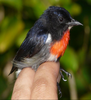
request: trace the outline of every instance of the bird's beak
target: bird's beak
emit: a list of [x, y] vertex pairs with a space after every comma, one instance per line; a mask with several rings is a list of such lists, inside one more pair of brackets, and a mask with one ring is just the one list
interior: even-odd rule
[[67, 25], [70, 26], [75, 26], [82, 25], [82, 26], [84, 25], [79, 22], [73, 19], [72, 18], [71, 22], [68, 22]]

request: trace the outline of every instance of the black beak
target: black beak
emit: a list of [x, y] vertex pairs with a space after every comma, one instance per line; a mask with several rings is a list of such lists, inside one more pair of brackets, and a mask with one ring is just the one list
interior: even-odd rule
[[71, 22], [68, 22], [67, 25], [70, 26], [75, 26], [82, 25], [82, 26], [84, 25], [79, 22], [73, 19], [72, 18]]

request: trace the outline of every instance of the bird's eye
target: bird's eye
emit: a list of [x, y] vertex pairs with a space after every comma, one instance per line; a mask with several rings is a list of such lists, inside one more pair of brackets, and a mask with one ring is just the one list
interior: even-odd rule
[[63, 21], [63, 17], [61, 17], [59, 19], [61, 23]]

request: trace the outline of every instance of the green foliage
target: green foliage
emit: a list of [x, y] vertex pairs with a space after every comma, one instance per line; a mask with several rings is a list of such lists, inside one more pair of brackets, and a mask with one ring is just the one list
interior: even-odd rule
[[[83, 27], [79, 26], [80, 27], [74, 27], [71, 32], [70, 36], [70, 40], [69, 45], [63, 56], [60, 60], [61, 67], [68, 71], [70, 70], [73, 74], [75, 81], [76, 88], [75, 92], [76, 91], [78, 95], [78, 99], [82, 100], [91, 99], [91, 78], [90, 80], [91, 72], [91, 34], [90, 30], [91, 24], [91, 0], [0, 0], [0, 99], [5, 99], [10, 100], [12, 92], [13, 84], [12, 84], [14, 80], [13, 81], [14, 76], [13, 75], [9, 76], [8, 75], [9, 71], [10, 71], [11, 65], [10, 65], [12, 60], [20, 46], [26, 36], [26, 35], [29, 30], [44, 11], [46, 9], [50, 6], [54, 5], [55, 6], [60, 6], [66, 8], [74, 18], [84, 24], [84, 26]], [[63, 82], [59, 85], [62, 87], [63, 96], [62, 99], [69, 98], [71, 99], [70, 93], [67, 92], [70, 91], [70, 88], [67, 88], [67, 82]], [[13, 78], [9, 78], [12, 76]], [[8, 69], [10, 70], [6, 70], [7, 69]]]
[[86, 100], [86, 99], [90, 100], [91, 98], [91, 92], [90, 92], [86, 94], [82, 97], [81, 98], [80, 100]]
[[19, 1], [15, 0], [0, 0], [1, 5], [2, 4], [5, 4], [14, 8], [18, 10], [21, 10], [22, 8], [22, 0], [17, 0]]
[[67, 48], [63, 56], [60, 60], [61, 64], [68, 70], [70, 69], [75, 72], [76, 71], [78, 70], [78, 65], [79, 65], [76, 53], [72, 48], [68, 47]]
[[7, 84], [4, 78], [0, 76], [0, 94], [7, 88]]
[[[8, 48], [10, 48], [10, 46], [12, 46], [16, 38], [17, 38], [17, 36], [21, 33], [22, 30], [23, 30], [24, 26], [23, 22], [21, 20], [15, 19], [15, 18], [12, 20], [12, 17], [11, 20], [12, 20], [12, 23], [8, 23], [8, 25], [5, 25], [4, 24], [2, 26], [3, 29], [5, 30], [2, 32], [2, 34], [1, 34], [1, 39], [0, 39], [1, 41], [0, 41], [0, 53], [4, 52], [9, 49]], [[10, 18], [8, 18], [6, 21]], [[7, 29], [5, 29], [5, 26]], [[16, 31], [14, 31], [15, 29]], [[4, 23], [7, 24], [7, 23]], [[7, 26], [7, 27], [6, 26]], [[7, 28], [8, 27], [8, 28]]]

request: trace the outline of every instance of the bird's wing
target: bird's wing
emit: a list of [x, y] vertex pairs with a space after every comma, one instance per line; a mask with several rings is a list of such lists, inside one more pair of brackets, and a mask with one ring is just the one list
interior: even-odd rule
[[16, 55], [14, 60], [21, 61], [23, 57], [24, 59], [24, 57], [28, 58], [32, 57], [34, 55], [39, 52], [45, 43], [46, 40], [48, 36], [47, 34], [42, 34], [44, 35], [37, 35], [33, 37], [29, 37], [26, 39], [25, 39], [20, 48], [18, 52], [17, 51], [17, 55]]
[[[14, 59], [14, 61], [22, 61], [24, 57], [25, 58], [29, 58], [33, 56], [39, 52], [43, 46], [43, 44], [44, 46], [48, 36], [48, 34], [42, 31], [37, 34], [33, 34], [35, 35], [27, 34], [32, 36], [27, 36], [22, 44], [19, 49]], [[17, 70], [16, 66], [13, 65], [12, 69], [11, 70], [10, 75], [13, 71]]]

